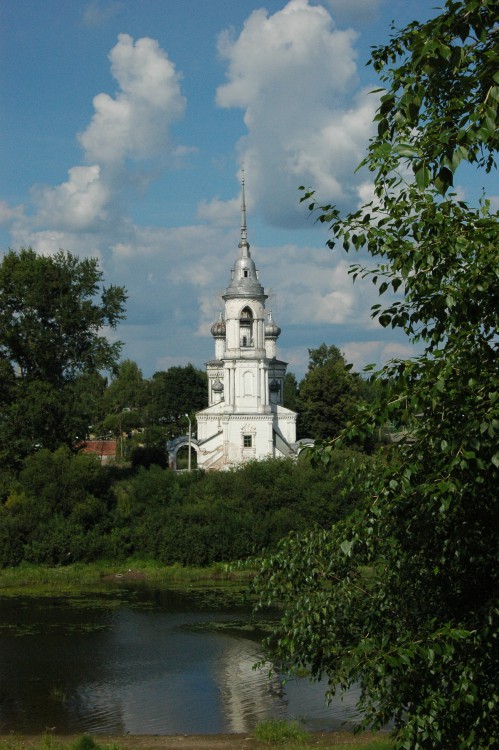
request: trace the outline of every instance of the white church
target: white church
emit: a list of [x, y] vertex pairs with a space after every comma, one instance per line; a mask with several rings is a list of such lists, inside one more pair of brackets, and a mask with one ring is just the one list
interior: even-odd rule
[[273, 321], [271, 311], [266, 313], [265, 303], [268, 298], [260, 282], [247, 237], [244, 177], [242, 179], [241, 236], [230, 282], [223, 295], [224, 307], [211, 329], [215, 342], [215, 358], [207, 363], [209, 406], [196, 414], [198, 428], [195, 443], [198, 468], [206, 470], [224, 470], [248, 461], [296, 455], [296, 413], [283, 406], [284, 381], [287, 363], [276, 358], [276, 343], [282, 329]]

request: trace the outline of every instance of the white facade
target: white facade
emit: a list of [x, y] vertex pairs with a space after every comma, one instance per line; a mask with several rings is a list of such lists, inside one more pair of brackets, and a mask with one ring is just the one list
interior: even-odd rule
[[223, 297], [224, 309], [211, 329], [215, 340], [215, 359], [207, 363], [209, 407], [197, 413], [197, 466], [203, 469], [226, 469], [247, 461], [295, 454], [296, 428], [296, 413], [282, 407], [284, 380], [287, 364], [276, 358], [276, 341], [281, 331], [265, 309], [266, 294], [260, 283], [247, 239], [244, 188], [243, 179], [241, 238], [229, 285]]

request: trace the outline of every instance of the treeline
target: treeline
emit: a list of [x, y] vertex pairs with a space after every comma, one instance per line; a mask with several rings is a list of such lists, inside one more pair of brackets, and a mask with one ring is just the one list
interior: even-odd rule
[[[189, 414], [192, 424], [195, 413], [208, 405], [207, 374], [190, 364], [155, 373], [146, 379], [137, 364], [131, 360], [119, 361], [121, 343], [108, 341], [101, 333], [104, 328], [114, 328], [125, 316], [126, 291], [121, 287], [103, 285], [103, 276], [96, 259], [80, 259], [63, 250], [53, 256], [41, 256], [29, 248], [6, 253], [0, 263], [0, 461], [2, 470], [17, 475], [26, 457], [42, 449], [55, 450], [62, 445], [76, 451], [87, 439], [115, 438], [118, 442], [118, 458], [130, 459], [135, 448], [140, 447], [165, 453], [166, 441], [186, 433]], [[336, 436], [351, 418], [358, 405], [372, 398], [372, 386], [352, 371], [338, 348], [324, 344], [310, 351], [308, 370], [300, 384], [292, 373], [287, 374], [284, 386], [284, 405], [298, 412], [297, 436], [318, 439]]]
[[64, 447], [55, 451], [41, 450], [26, 459], [16, 479], [4, 480], [1, 490], [4, 499], [0, 507], [0, 566], [14, 566], [24, 562], [55, 565], [103, 559], [151, 558], [166, 564], [199, 565], [245, 558], [270, 548], [288, 532], [318, 526], [327, 527], [350, 512], [359, 500], [354, 481], [373, 458], [356, 451], [339, 451], [330, 466], [317, 469], [304, 457], [297, 461], [277, 460], [250, 463], [237, 470], [225, 472], [178, 474], [158, 466], [131, 468], [104, 466], [92, 455], [74, 454]]
[[25, 458], [42, 449], [54, 451], [62, 445], [75, 450], [89, 437], [116, 437], [121, 442], [123, 437], [141, 431], [140, 441], [147, 446], [165, 447], [166, 440], [185, 431], [187, 413], [191, 414], [207, 405], [207, 374], [190, 365], [156, 373], [149, 379], [144, 379], [138, 366], [130, 360], [119, 362], [121, 343], [108, 341], [101, 333], [106, 328], [114, 329], [125, 316], [126, 291], [121, 287], [103, 285], [103, 276], [96, 259], [80, 259], [68, 252], [61, 251], [53, 256], [42, 256], [28, 248], [6, 253], [0, 263], [0, 462], [1, 470], [15, 475], [21, 468]]
[[[262, 462], [224, 473], [176, 475], [166, 468], [166, 441], [186, 432], [189, 418], [207, 405], [207, 375], [190, 364], [146, 377], [132, 360], [119, 361], [120, 342], [112, 343], [101, 335], [105, 327], [115, 328], [124, 315], [125, 289], [104, 284], [96, 259], [80, 259], [63, 250], [54, 256], [41, 256], [29, 248], [4, 254], [0, 269], [0, 566], [13, 566], [23, 562], [55, 564], [102, 559], [153, 558], [161, 562], [194, 565], [243, 558], [270, 547], [289, 532], [317, 525], [326, 527], [349, 512], [358, 500], [353, 482], [370, 459], [361, 452], [374, 446], [360, 443], [356, 451], [339, 453], [329, 468], [312, 469], [307, 460]], [[291, 372], [285, 379], [285, 405], [299, 413], [298, 437], [322, 438], [335, 435], [345, 426], [359, 404], [372, 398], [371, 387], [349, 368], [337, 347], [324, 345], [309, 351], [309, 369], [300, 384]], [[115, 464], [103, 467], [96, 457], [82, 452], [88, 438], [115, 438], [118, 446]]]

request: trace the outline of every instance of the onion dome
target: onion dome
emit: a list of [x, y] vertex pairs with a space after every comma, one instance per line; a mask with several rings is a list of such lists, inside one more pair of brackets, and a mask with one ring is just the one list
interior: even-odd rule
[[226, 325], [223, 317], [221, 309], [219, 313], [219, 318], [211, 327], [211, 332], [214, 337], [218, 338], [225, 337], [226, 333]]
[[280, 386], [278, 381], [274, 379], [274, 380], [271, 381], [269, 385], [269, 391], [272, 392], [279, 392], [280, 390]]
[[223, 385], [219, 379], [217, 378], [213, 383], [212, 387], [212, 391], [217, 393], [221, 393], [224, 389]]
[[265, 326], [265, 338], [277, 338], [281, 332], [281, 328], [273, 321], [272, 317], [272, 313], [273, 312], [269, 311], [268, 320]]

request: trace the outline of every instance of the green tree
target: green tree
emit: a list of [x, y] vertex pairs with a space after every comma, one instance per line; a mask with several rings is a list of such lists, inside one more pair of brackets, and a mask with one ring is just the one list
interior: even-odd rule
[[298, 384], [297, 379], [294, 373], [288, 372], [284, 377], [283, 394], [283, 405], [293, 411], [297, 411]]
[[334, 345], [327, 345], [323, 343], [315, 349], [308, 349], [309, 359], [308, 371], [312, 371], [317, 367], [323, 367], [332, 363], [340, 363], [345, 364], [344, 358], [339, 349], [339, 348]]
[[101, 287], [102, 276], [96, 259], [79, 259], [67, 252], [61, 251], [50, 257], [38, 255], [31, 249], [6, 252], [0, 265], [0, 362], [4, 385], [0, 393], [0, 455], [5, 463], [15, 463], [38, 447], [53, 449], [62, 444], [70, 446], [86, 433], [85, 415], [78, 407], [82, 405], [81, 393], [82, 377], [114, 367], [121, 344], [109, 342], [101, 333], [105, 326], [115, 327], [124, 316], [125, 291], [119, 286]]
[[103, 407], [105, 415], [100, 426], [102, 432], [111, 431], [119, 441], [119, 454], [122, 459], [125, 455], [123, 436], [131, 434], [132, 430], [143, 427], [145, 418], [142, 412], [145, 407], [146, 397], [146, 386], [140, 369], [136, 363], [130, 360], [125, 360], [117, 366], [113, 379], [105, 391], [103, 401]]
[[17, 479], [12, 482], [4, 502], [0, 507], [0, 566], [15, 565], [23, 561], [38, 563], [59, 564], [82, 560], [95, 559], [102, 555], [105, 536], [109, 529], [109, 476], [96, 457], [91, 455], [75, 454], [65, 447], [61, 447], [54, 451], [42, 449], [26, 458]]
[[363, 385], [359, 376], [350, 372], [350, 367], [346, 362], [339, 349], [335, 345], [328, 346], [323, 343], [318, 349], [309, 349], [309, 367], [304, 379], [300, 382], [297, 408], [299, 416], [298, 425], [298, 437], [308, 437], [318, 440], [336, 436], [352, 418], [359, 401], [363, 399]]
[[208, 405], [208, 393], [207, 376], [205, 372], [198, 369], [189, 363], [185, 366], [178, 366], [154, 374], [151, 382], [150, 399], [150, 409], [153, 420], [165, 427], [169, 438], [183, 434], [186, 425], [185, 414], [193, 415]]
[[[460, 162], [487, 170], [493, 169], [498, 142], [499, 60], [497, 4], [491, 0], [447, 0], [441, 14], [426, 23], [414, 22], [373, 53], [373, 63], [386, 86], [376, 118], [379, 127], [364, 164], [374, 173], [374, 200], [344, 218], [331, 206], [318, 206], [311, 190], [304, 197], [332, 231], [331, 245], [368, 252], [376, 261], [374, 268], [353, 267], [353, 275], [369, 275], [381, 294], [394, 293], [384, 306], [376, 305], [372, 312], [382, 325], [402, 329], [423, 351], [412, 359], [389, 363], [378, 376], [390, 380], [390, 389], [382, 389], [377, 406], [363, 409], [356, 432], [372, 432], [388, 420], [406, 426], [410, 439], [393, 449], [389, 463], [364, 474], [364, 508], [330, 530], [288, 538], [277, 554], [264, 562], [258, 583], [262, 603], [282, 602], [284, 614], [273, 640], [280, 661], [307, 668], [313, 677], [326, 676], [333, 691], [358, 682], [361, 688], [360, 709], [365, 712], [364, 726], [378, 727], [393, 720], [397, 747], [415, 750], [475, 750], [495, 747], [499, 736], [498, 645], [497, 489], [499, 460], [496, 431], [499, 423], [497, 386], [498, 222], [486, 199], [474, 208], [450, 191]], [[338, 438], [317, 457], [325, 463], [341, 442]]]
[[124, 360], [118, 364], [112, 379], [105, 392], [104, 405], [107, 413], [116, 413], [125, 409], [137, 411], [144, 405], [145, 399], [145, 390], [142, 372], [136, 363], [131, 360]]

